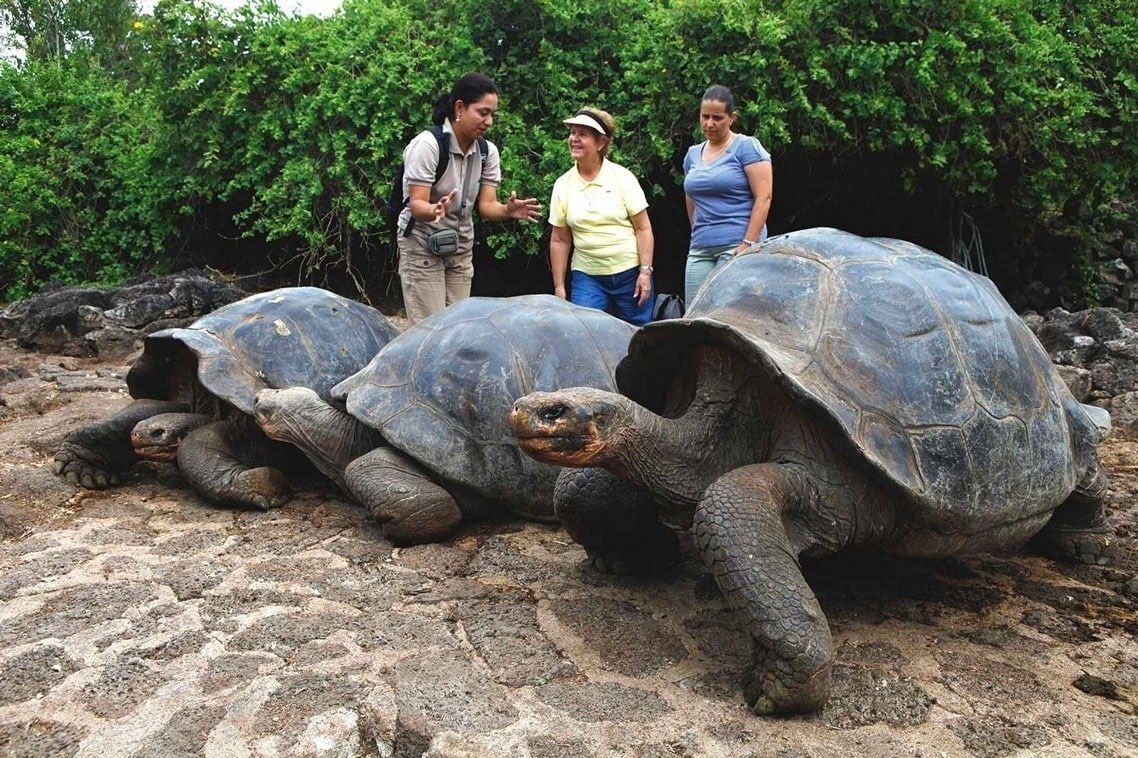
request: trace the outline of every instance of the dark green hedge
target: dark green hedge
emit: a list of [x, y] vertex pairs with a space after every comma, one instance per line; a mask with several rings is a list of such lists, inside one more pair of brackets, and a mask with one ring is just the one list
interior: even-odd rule
[[[823, 222], [870, 234], [899, 234], [943, 251], [983, 240], [996, 277], [1012, 287], [1031, 275], [1034, 251], [1047, 245], [1071, 271], [1086, 259], [1089, 240], [1133, 230], [1138, 144], [1138, 22], [1132, 2], [1025, 0], [787, 0], [501, 0], [345, 0], [343, 11], [330, 19], [292, 18], [265, 4], [229, 15], [190, 3], [160, 1], [154, 14], [132, 20], [113, 56], [72, 53], [0, 67], [0, 227], [0, 285], [8, 299], [23, 296], [47, 281], [113, 281], [144, 270], [205, 261], [242, 269], [279, 269], [306, 281], [353, 280], [361, 290], [382, 283], [388, 252], [380, 209], [405, 140], [428, 122], [431, 99], [464, 70], [483, 69], [503, 88], [502, 107], [491, 136], [503, 149], [504, 190], [547, 198], [554, 178], [569, 165], [560, 120], [584, 102], [604, 107], [618, 117], [617, 160], [633, 168], [651, 190], [662, 258], [682, 256], [685, 232], [677, 166], [682, 152], [696, 137], [698, 96], [710, 82], [734, 88], [744, 129], [759, 136], [775, 155], [776, 194], [771, 224], [775, 231]], [[543, 252], [543, 225], [488, 228], [490, 247], [498, 257]]]

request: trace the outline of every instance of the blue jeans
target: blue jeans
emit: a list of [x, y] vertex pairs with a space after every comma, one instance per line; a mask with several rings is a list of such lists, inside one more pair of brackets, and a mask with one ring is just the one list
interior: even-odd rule
[[635, 286], [639, 271], [638, 266], [625, 271], [609, 275], [591, 275], [575, 270], [571, 272], [571, 284], [570, 301], [575, 304], [608, 312], [636, 326], [642, 326], [651, 320], [653, 300], [650, 294], [643, 306], [637, 305], [635, 297]]
[[716, 267], [731, 260], [736, 244], [726, 245], [702, 248], [693, 248], [689, 250], [685, 270], [685, 308], [689, 308], [699, 288]]

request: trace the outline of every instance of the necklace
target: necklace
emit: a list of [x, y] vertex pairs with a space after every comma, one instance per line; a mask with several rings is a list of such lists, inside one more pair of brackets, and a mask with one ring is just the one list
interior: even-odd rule
[[722, 146], [715, 150], [708, 152], [706, 145], [704, 149], [703, 159], [704, 163], [709, 163], [726, 151], [734, 139], [735, 133], [731, 132], [728, 137], [724, 142]]

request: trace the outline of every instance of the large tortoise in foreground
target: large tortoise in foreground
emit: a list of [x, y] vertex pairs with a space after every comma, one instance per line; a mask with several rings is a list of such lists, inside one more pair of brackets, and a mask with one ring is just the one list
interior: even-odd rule
[[525, 456], [519, 449], [506, 420], [515, 399], [530, 392], [585, 385], [615, 392], [615, 367], [625, 355], [635, 328], [601, 311], [577, 307], [548, 294], [507, 298], [467, 298], [419, 323], [385, 346], [368, 366], [333, 389], [333, 404], [302, 388], [259, 392], [255, 412], [259, 424], [271, 438], [290, 442], [304, 451], [318, 468], [338, 482], [348, 494], [370, 510], [382, 524], [387, 538], [400, 545], [441, 539], [463, 522], [506, 510], [525, 518], [553, 522], [553, 491], [560, 469]]
[[530, 395], [517, 402], [510, 421], [523, 449], [541, 460], [566, 466], [597, 467], [563, 473], [555, 496], [558, 515], [596, 561], [635, 563], [673, 555], [676, 539], [658, 520], [677, 510], [691, 517], [696, 545], [730, 603], [746, 617], [756, 652], [745, 679], [746, 697], [757, 713], [784, 713], [817, 710], [826, 700], [833, 652], [827, 621], [798, 567], [798, 558], [862, 544], [917, 557], [993, 550], [1035, 538], [1053, 553], [1089, 562], [1104, 562], [1110, 541], [1101, 501], [1107, 484], [1097, 462], [1096, 445], [1110, 429], [1107, 412], [1076, 402], [1032, 333], [989, 282], [916, 245], [889, 239], [866, 239], [832, 229], [811, 229], [785, 235], [756, 246], [713, 274], [683, 319], [648, 325], [635, 336], [617, 375], [622, 395], [583, 389]]
[[285, 472], [310, 466], [297, 449], [265, 438], [251, 418], [256, 393], [263, 388], [305, 386], [326, 399], [332, 387], [367, 364], [398, 331], [378, 310], [317, 287], [293, 287], [252, 295], [211, 312], [186, 327], [158, 331], [145, 338], [144, 351], [125, 377], [133, 402], [117, 414], [68, 433], [55, 457], [54, 472], [81, 486], [98, 489], [114, 483], [140, 459], [178, 462], [181, 473], [195, 489], [214, 502], [257, 508], [275, 507], [287, 499], [291, 491]]

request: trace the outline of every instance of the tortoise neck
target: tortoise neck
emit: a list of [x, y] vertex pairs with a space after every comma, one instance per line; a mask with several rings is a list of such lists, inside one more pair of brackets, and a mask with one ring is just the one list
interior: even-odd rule
[[299, 447], [312, 464], [321, 472], [343, 488], [343, 472], [348, 463], [382, 443], [379, 433], [344, 411], [318, 400], [312, 400], [296, 411], [299, 419], [271, 436], [279, 440], [289, 442]]
[[764, 418], [760, 406], [774, 398], [756, 399], [756, 389], [761, 383], [750, 364], [725, 350], [710, 347], [697, 350], [687, 356], [694, 369], [687, 379], [681, 377], [673, 387], [662, 416], [636, 406], [637, 416], [625, 429], [633, 437], [618, 447], [618, 460], [612, 468], [614, 472], [649, 490], [659, 499], [680, 506], [695, 506], [710, 483], [733, 468], [767, 459], [771, 448], [770, 425]]
[[630, 479], [639, 483], [661, 499], [671, 504], [684, 507], [695, 507], [711, 479], [707, 475], [707, 449], [693, 441], [704, 436], [705, 420], [689, 415], [676, 419], [668, 419], [656, 416], [658, 432], [639, 445], [633, 446], [627, 459]]
[[725, 439], [715, 439], [724, 426], [723, 407], [718, 407], [718, 416], [702, 403], [693, 402], [684, 415], [676, 418], [667, 418], [637, 406], [634, 412], [637, 416], [636, 423], [630, 424], [608, 467], [616, 474], [646, 489], [659, 499], [670, 504], [683, 507], [695, 507], [709, 484], [733, 466], [724, 457]]

